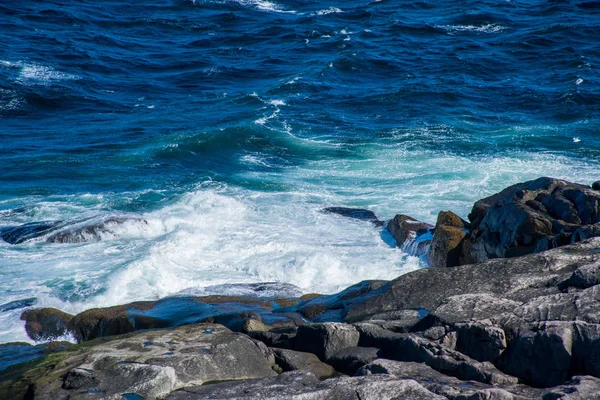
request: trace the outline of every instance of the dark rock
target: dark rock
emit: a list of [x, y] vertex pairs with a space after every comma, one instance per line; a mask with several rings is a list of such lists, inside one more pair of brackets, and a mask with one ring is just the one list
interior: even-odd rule
[[592, 183], [592, 189], [598, 191], [600, 191], [600, 181], [596, 181]]
[[114, 229], [119, 226], [129, 222], [148, 224], [141, 216], [134, 214], [110, 214], [87, 218], [64, 221], [46, 221], [29, 223], [14, 227], [4, 227], [0, 228], [0, 238], [6, 242], [12, 244], [19, 244], [32, 239], [43, 238], [48, 242], [57, 243], [76, 243], [94, 240], [101, 240], [103, 236], [110, 235], [114, 235]]
[[463, 250], [461, 263], [479, 262], [492, 258], [513, 257], [546, 250], [600, 234], [600, 229], [593, 226], [600, 221], [600, 194], [586, 186], [546, 177], [514, 185], [496, 194], [476, 202], [469, 217], [472, 229], [470, 237]]
[[28, 343], [23, 343], [21, 342], [0, 344], [0, 372], [16, 364], [22, 363], [40, 358], [52, 353], [63, 351], [72, 346], [72, 343], [60, 341], [62, 342], [52, 342], [35, 345], [35, 346]]
[[74, 316], [53, 308], [43, 308], [41, 309], [34, 309], [26, 311], [21, 314], [21, 320], [25, 321], [25, 328], [27, 333], [30, 338], [36, 341], [41, 341], [54, 340], [69, 333], [68, 325]]
[[427, 233], [433, 226], [429, 224], [419, 221], [409, 216], [401, 214], [399, 214], [387, 223], [387, 229], [392, 235], [396, 241], [398, 247], [404, 248], [410, 246], [410, 242], [414, 241], [419, 236]]
[[126, 333], [144, 329], [154, 329], [172, 327], [186, 324], [202, 322], [218, 323], [224, 325], [233, 330], [246, 332], [293, 326], [304, 323], [299, 315], [292, 313], [286, 313], [280, 312], [275, 314], [271, 311], [278, 306], [274, 301], [269, 299], [232, 296], [206, 296], [204, 297], [175, 297], [162, 299], [158, 301], [137, 302], [113, 307], [87, 310], [75, 316], [69, 324], [69, 329], [79, 342], [90, 340], [95, 338]]
[[352, 347], [357, 347], [359, 340], [359, 334], [355, 327], [351, 325], [340, 323], [321, 323], [317, 324], [311, 324], [298, 327], [297, 335], [294, 340], [294, 345], [296, 350], [312, 353], [316, 355], [323, 361], [328, 361], [330, 357], [341, 350]]
[[124, 214], [118, 214], [114, 215], [108, 215], [96, 217], [78, 221], [69, 221], [68, 224], [46, 238], [46, 242], [57, 243], [77, 243], [100, 240], [107, 235], [114, 235], [114, 228], [128, 222], [134, 222], [147, 224], [147, 221], [140, 216]]
[[356, 325], [360, 335], [360, 345], [381, 348], [384, 357], [393, 360], [424, 363], [434, 369], [447, 375], [451, 375], [463, 380], [473, 380], [484, 383], [495, 384], [512, 384], [517, 382], [516, 378], [506, 375], [495, 368], [491, 363], [479, 362], [451, 349], [413, 334], [400, 334], [389, 332], [371, 324], [363, 323]]
[[346, 217], [354, 219], [363, 220], [371, 222], [377, 226], [383, 226], [383, 221], [380, 221], [377, 217], [373, 212], [369, 210], [356, 208], [338, 207], [328, 207], [323, 209], [323, 212], [337, 214]]
[[264, 343], [268, 346], [273, 347], [291, 349], [293, 346], [293, 340], [296, 335], [297, 328], [292, 328], [288, 329], [275, 329], [271, 331], [251, 331], [246, 334], [251, 337]]
[[372, 294], [383, 288], [387, 281], [377, 280], [370, 280], [358, 283], [347, 288], [341, 292], [333, 295], [321, 296], [315, 297], [302, 302], [295, 306], [282, 308], [275, 310], [277, 312], [296, 312], [313, 321], [318, 322], [324, 322], [341, 321], [343, 317], [342, 312], [347, 304], [351, 303], [355, 299], [361, 298], [365, 295]]
[[290, 371], [299, 370], [311, 372], [319, 379], [324, 379], [329, 378], [335, 375], [335, 371], [333, 367], [320, 361], [318, 357], [311, 353], [308, 353], [283, 349], [272, 349], [275, 357], [275, 362], [285, 371]]
[[367, 364], [381, 356], [381, 352], [378, 348], [364, 347], [356, 347], [352, 348], [347, 348], [336, 353], [329, 358], [328, 363], [334, 367], [336, 371], [338, 371], [348, 375], [354, 375], [359, 368]]
[[0, 228], [0, 238], [6, 242], [12, 244], [19, 244], [31, 239], [33, 239], [44, 235], [50, 232], [55, 228], [62, 225], [64, 221], [45, 221], [30, 223], [14, 227], [4, 227]]
[[191, 387], [173, 393], [166, 398], [170, 400], [195, 400], [199, 399], [214, 400], [239, 399], [258, 400], [334, 400], [341, 399], [384, 400], [400, 399], [421, 400], [446, 400], [446, 398], [435, 394], [429, 391], [412, 379], [399, 379], [386, 375], [380, 375], [334, 378], [319, 382], [313, 374], [298, 371], [284, 373], [276, 377], [238, 382], [227, 382], [210, 385]]
[[466, 355], [479, 361], [489, 361], [493, 362], [498, 359], [507, 346], [506, 338], [504, 330], [499, 327], [495, 326], [488, 320], [484, 320], [476, 322], [460, 324], [456, 325], [458, 337], [457, 336], [456, 350]]
[[237, 379], [254, 379], [274, 376], [274, 356], [264, 344], [252, 340], [243, 334], [233, 333], [223, 326], [212, 324], [197, 324], [165, 330], [145, 331], [98, 341], [82, 347], [74, 346], [73, 350], [52, 354], [50, 359], [42, 359], [21, 376], [9, 375], [1, 378], [0, 398], [3, 390], [11, 394], [9, 384], [32, 388], [36, 399], [73, 399], [88, 398], [95, 393], [104, 398], [121, 398], [122, 393], [131, 393], [147, 399], [162, 398], [173, 391], [194, 384], [199, 385], [209, 382]]

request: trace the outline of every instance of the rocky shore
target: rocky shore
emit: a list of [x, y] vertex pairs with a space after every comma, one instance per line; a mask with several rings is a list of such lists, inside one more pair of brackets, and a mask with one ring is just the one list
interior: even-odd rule
[[[55, 309], [29, 309], [21, 315], [30, 338], [47, 343], [36, 346], [20, 343], [0, 345], [0, 399], [11, 399], [371, 399], [600, 399], [600, 236], [600, 193], [593, 188], [548, 177], [512, 186], [475, 203], [466, 220], [448, 211], [441, 211], [434, 226], [401, 214], [384, 224], [403, 250], [425, 258], [430, 267], [403, 275], [392, 281], [362, 281], [334, 295], [307, 295], [297, 298], [271, 298], [223, 296], [181, 297], [88, 310], [74, 316]], [[382, 222], [370, 211], [333, 207], [323, 211], [363, 220], [380, 230]], [[79, 344], [46, 342], [71, 334]], [[10, 361], [11, 354], [25, 362]]]

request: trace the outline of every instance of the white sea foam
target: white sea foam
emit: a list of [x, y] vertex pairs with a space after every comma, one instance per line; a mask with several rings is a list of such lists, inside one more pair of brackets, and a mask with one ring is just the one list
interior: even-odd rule
[[495, 33], [503, 31], [509, 28], [495, 24], [487, 24], [478, 26], [474, 25], [441, 25], [437, 27], [445, 30], [449, 32], [470, 32], [491, 33]]
[[321, 10], [315, 12], [314, 15], [318, 15], [320, 16], [337, 13], [343, 13], [343, 12], [340, 8], [334, 7], [329, 7], [329, 8]]

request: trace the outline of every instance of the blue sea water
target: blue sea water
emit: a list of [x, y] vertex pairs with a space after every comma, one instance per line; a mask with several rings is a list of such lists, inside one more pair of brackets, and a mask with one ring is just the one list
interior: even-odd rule
[[53, 306], [73, 313], [93, 307], [175, 295], [244, 290], [228, 284], [274, 281], [295, 285], [299, 292], [332, 292], [363, 279], [390, 279], [421, 265], [391, 245], [385, 233], [369, 224], [319, 212], [326, 206], [366, 207], [386, 220], [400, 211], [431, 223], [440, 209], [451, 209], [465, 217], [474, 201], [514, 183], [545, 175], [587, 183], [600, 179], [600, 5], [594, 1], [405, 1], [193, 0], [101, 1], [20, 0], [0, 2], [0, 227], [40, 221], [73, 220], [110, 214], [139, 215], [148, 223], [128, 222], [99, 240], [73, 244], [46, 243], [43, 238], [14, 245], [0, 242], [0, 342], [27, 340], [19, 315], [26, 307]]

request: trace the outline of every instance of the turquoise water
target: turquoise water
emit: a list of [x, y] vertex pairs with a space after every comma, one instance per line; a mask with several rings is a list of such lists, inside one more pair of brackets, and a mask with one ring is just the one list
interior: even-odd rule
[[19, 316], [27, 306], [52, 306], [71, 312], [136, 300], [239, 290], [225, 284], [275, 281], [295, 285], [299, 292], [333, 292], [363, 279], [390, 279], [421, 265], [391, 245], [385, 233], [369, 224], [319, 212], [325, 206], [367, 207], [386, 220], [401, 212], [432, 223], [439, 210], [451, 209], [465, 217], [474, 201], [517, 182], [546, 175], [587, 183], [600, 179], [600, 85], [599, 64], [600, 10], [595, 2], [444, 2], [354, 1], [324, 3], [313, 1], [164, 1], [92, 3], [24, 0], [0, 8], [0, 227], [43, 221], [69, 221], [113, 215], [140, 215], [147, 223], [132, 221], [105, 233], [101, 240], [72, 244], [46, 243], [43, 237], [15, 245], [0, 242], [0, 342], [27, 340]]

